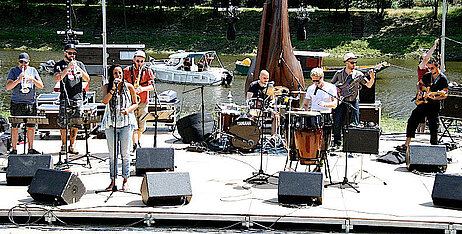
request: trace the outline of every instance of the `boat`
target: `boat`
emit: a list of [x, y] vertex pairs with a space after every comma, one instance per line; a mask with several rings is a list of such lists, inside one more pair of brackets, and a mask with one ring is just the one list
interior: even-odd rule
[[[325, 52], [305, 51], [294, 51], [295, 56], [300, 63], [302, 68], [304, 77], [308, 79], [310, 76], [311, 69], [318, 67], [322, 67], [324, 72], [325, 79], [331, 79], [336, 72], [344, 68], [343, 66], [333, 66], [325, 67], [327, 66], [322, 66], [322, 62], [323, 58], [329, 56], [330, 54]], [[248, 72], [252, 64], [247, 64], [242, 61], [235, 61], [235, 70], [236, 74], [243, 75], [247, 75]], [[361, 66], [356, 66], [356, 69], [362, 72], [368, 72], [368, 70], [373, 68], [377, 65], [365, 65]], [[376, 70], [376, 73], [381, 71], [389, 67], [390, 65], [389, 63], [383, 62], [383, 66]], [[244, 60], [250, 60], [251, 59], [247, 58]]]
[[[290, 36], [288, 10], [288, 5], [287, 0], [274, 0], [270, 1], [266, 1], [263, 8], [260, 30], [260, 34], [255, 62], [251, 64], [247, 77], [245, 87], [246, 92], [251, 82], [259, 79], [259, 74], [261, 70], [267, 70], [270, 75], [269, 79], [274, 82], [274, 86], [283, 86], [292, 91], [304, 90], [304, 82], [302, 69], [299, 62], [296, 58], [294, 54]], [[291, 102], [294, 106], [298, 105], [298, 101]], [[300, 100], [303, 100], [303, 94], [302, 96]]]
[[[157, 80], [161, 82], [194, 85], [231, 85], [233, 78], [233, 73], [224, 68], [218, 56], [215, 51], [193, 52], [178, 51], [178, 52], [170, 55], [168, 59], [164, 60], [151, 60], [150, 68], [153, 72]], [[212, 64], [215, 59], [218, 61], [219, 67], [213, 67]]]
[[250, 58], [245, 58], [245, 59], [241, 61], [239, 60], [235, 62], [235, 73], [239, 75], [247, 75], [248, 72], [250, 68], [250, 66], [252, 62]]

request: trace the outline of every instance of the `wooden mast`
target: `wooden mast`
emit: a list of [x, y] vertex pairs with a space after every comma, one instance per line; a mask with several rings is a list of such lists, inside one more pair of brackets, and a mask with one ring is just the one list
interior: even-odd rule
[[[248, 74], [245, 86], [246, 91], [249, 85], [252, 81], [257, 80], [261, 70], [267, 70], [270, 74], [270, 81], [274, 81], [276, 86], [284, 86], [292, 90], [304, 90], [304, 83], [303, 72], [299, 62], [294, 55], [290, 38], [289, 23], [287, 0], [267, 0], [264, 5], [261, 23], [260, 34], [256, 59], [254, 68]], [[302, 85], [300, 86], [298, 82]]]

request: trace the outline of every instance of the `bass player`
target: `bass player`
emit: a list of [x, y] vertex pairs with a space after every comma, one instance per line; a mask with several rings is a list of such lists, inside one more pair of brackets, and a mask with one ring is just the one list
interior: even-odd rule
[[133, 64], [129, 66], [124, 69], [124, 79], [128, 82], [134, 86], [137, 95], [137, 99], [138, 107], [134, 112], [137, 122], [138, 129], [135, 129], [133, 135], [133, 151], [141, 147], [140, 142], [141, 137], [146, 128], [146, 120], [141, 120], [148, 112], [149, 95], [149, 91], [154, 90], [154, 76], [152, 70], [145, 66], [144, 65], [146, 55], [144, 51], [139, 50], [135, 52], [133, 59]]
[[338, 148], [341, 144], [341, 129], [344, 122], [344, 118], [349, 108], [350, 110], [350, 118], [347, 124], [359, 124], [359, 83], [364, 84], [366, 87], [370, 88], [373, 86], [375, 78], [375, 73], [372, 68], [369, 72], [370, 80], [366, 78], [364, 74], [360, 71], [354, 69], [357, 62], [357, 56], [353, 53], [349, 52], [344, 55], [345, 68], [342, 69], [336, 72], [331, 81], [334, 84], [339, 83], [337, 86], [348, 83], [356, 79], [360, 79], [360, 82], [350, 90], [354, 92], [348, 96], [340, 95], [340, 98], [354, 106], [356, 110], [348, 107], [346, 103], [342, 103], [338, 105], [334, 112], [334, 126], [333, 130], [334, 140], [334, 146]]

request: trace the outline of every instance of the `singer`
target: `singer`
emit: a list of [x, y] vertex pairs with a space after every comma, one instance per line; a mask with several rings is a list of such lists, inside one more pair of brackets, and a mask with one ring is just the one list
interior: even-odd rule
[[261, 70], [259, 77], [259, 80], [254, 81], [250, 83], [247, 93], [247, 94], [246, 98], [248, 102], [251, 98], [261, 98], [266, 99], [266, 96], [263, 91], [267, 87], [271, 87], [273, 86], [272, 82], [269, 82], [269, 72], [266, 70]]
[[324, 74], [322, 68], [315, 68], [311, 70], [310, 77], [311, 75], [312, 83], [307, 89], [305, 99], [302, 108], [306, 110], [310, 109], [314, 111], [329, 111], [337, 107], [337, 100], [333, 97], [337, 97], [337, 90], [336, 86], [328, 82], [324, 81]]
[[137, 127], [137, 122], [133, 111], [137, 109], [138, 105], [136, 101], [136, 92], [134, 86], [128, 82], [124, 82], [123, 75], [123, 70], [121, 66], [117, 65], [114, 65], [109, 68], [108, 72], [109, 78], [108, 83], [103, 86], [103, 103], [106, 104], [105, 110], [102, 121], [102, 127], [105, 131], [109, 151], [110, 165], [109, 164], [111, 183], [106, 189], [107, 191], [111, 191], [115, 184], [115, 180], [117, 176], [117, 163], [115, 160], [118, 151], [120, 152], [122, 160], [122, 173], [123, 181], [122, 190], [126, 189], [127, 180], [129, 176], [130, 166], [130, 146], [132, 143], [133, 130]]
[[[74, 59], [77, 54], [77, 50], [74, 44], [67, 44], [64, 49], [64, 59], [56, 63], [54, 67], [54, 77], [56, 82], [60, 82], [60, 107], [57, 121], [60, 128], [61, 139], [62, 143], [61, 149], [61, 153], [66, 152], [67, 138], [67, 129], [70, 118], [81, 118], [82, 116], [84, 96], [82, 90], [82, 81], [89, 82], [90, 78], [83, 63]], [[75, 143], [78, 130], [77, 125], [72, 125], [70, 131], [70, 144], [68, 150], [69, 153], [74, 154], [79, 154], [75, 149]]]
[[[12, 90], [10, 110], [10, 114], [13, 116], [33, 116], [37, 115], [36, 97], [35, 99], [36, 92], [35, 87], [43, 89], [44, 85], [36, 69], [30, 66], [28, 66], [30, 61], [29, 55], [26, 53], [19, 53], [18, 66], [11, 68], [8, 75], [6, 87], [7, 90]], [[29, 143], [28, 154], [41, 154], [33, 148], [34, 130], [35, 124], [26, 124], [27, 130], [27, 139]], [[9, 154], [17, 154], [18, 130], [20, 124], [12, 124], [11, 136], [12, 144], [12, 149]]]

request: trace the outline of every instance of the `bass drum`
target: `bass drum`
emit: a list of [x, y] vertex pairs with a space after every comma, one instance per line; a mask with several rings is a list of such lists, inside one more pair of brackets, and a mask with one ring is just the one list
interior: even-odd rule
[[241, 117], [236, 120], [229, 128], [229, 133], [232, 137], [231, 143], [234, 147], [245, 150], [249, 151], [255, 149], [259, 141], [261, 133], [261, 129], [259, 129], [255, 121], [249, 118]]

